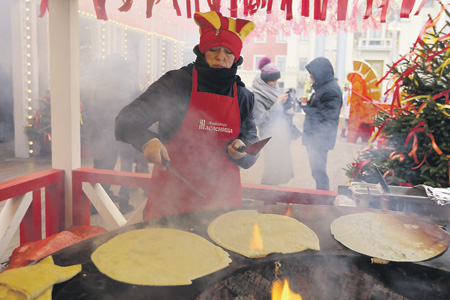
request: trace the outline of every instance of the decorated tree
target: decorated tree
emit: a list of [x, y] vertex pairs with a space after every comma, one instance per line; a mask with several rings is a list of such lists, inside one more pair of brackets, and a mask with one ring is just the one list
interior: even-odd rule
[[33, 150], [32, 154], [38, 155], [41, 153], [47, 153], [51, 152], [51, 123], [50, 100], [50, 96], [46, 96], [39, 99], [38, 107], [34, 113], [29, 119], [25, 128], [25, 133], [27, 134], [30, 145], [30, 149]]
[[[434, 19], [430, 17], [412, 48], [410, 52], [392, 65], [383, 80], [390, 77], [387, 92], [393, 100], [390, 110], [379, 110], [374, 119], [373, 124], [377, 130], [372, 140], [378, 139], [378, 148], [371, 144], [360, 152], [359, 157], [352, 163], [346, 166], [346, 174], [348, 178], [374, 183], [378, 181], [375, 168], [379, 169], [389, 184], [411, 186], [419, 184], [424, 184], [436, 187], [449, 187], [450, 149], [450, 57], [450, 24], [447, 20], [450, 15], [444, 6], [438, 16]], [[436, 25], [442, 14], [448, 15], [444, 25], [438, 30]]]

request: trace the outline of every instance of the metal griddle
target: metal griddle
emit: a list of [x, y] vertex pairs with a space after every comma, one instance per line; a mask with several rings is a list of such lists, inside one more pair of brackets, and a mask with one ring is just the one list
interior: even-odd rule
[[[214, 218], [231, 210], [217, 210], [209, 212], [200, 212], [185, 214], [137, 224], [111, 231], [83, 241], [61, 250], [53, 254], [55, 264], [65, 266], [82, 263], [82, 272], [75, 277], [68, 281], [54, 286], [53, 295], [53, 300], [88, 299], [102, 300], [115, 299], [133, 300], [146, 299], [194, 299], [207, 289], [209, 289], [221, 281], [235, 274], [253, 267], [283, 259], [301, 260], [312, 256], [316, 259], [325, 259], [334, 256], [347, 257], [351, 260], [358, 259], [364, 264], [371, 265], [370, 258], [349, 250], [334, 239], [330, 232], [330, 225], [333, 220], [340, 216], [353, 213], [370, 212], [382, 212], [384, 211], [367, 208], [341, 207], [322, 205], [272, 205], [251, 207], [248, 209], [256, 209], [263, 213], [285, 214], [290, 210], [290, 216], [297, 219], [311, 228], [319, 236], [321, 251], [308, 250], [300, 253], [286, 255], [272, 254], [264, 258], [256, 259], [247, 258], [229, 251], [232, 262], [229, 267], [193, 281], [193, 285], [183, 286], [155, 287], [130, 285], [115, 281], [100, 273], [92, 263], [90, 257], [96, 248], [110, 239], [124, 232], [149, 227], [169, 227], [184, 230], [200, 235], [211, 241], [207, 234], [207, 226]], [[416, 263], [401, 263], [400, 265], [414, 269], [415, 265], [422, 272], [440, 272], [444, 278], [440, 281], [444, 284], [450, 283], [450, 254], [448, 248], [443, 254], [427, 261]], [[443, 226], [450, 224], [448, 220], [443, 221], [420, 215], [421, 219]], [[388, 265], [379, 265], [388, 274], [390, 269], [398, 274], [397, 265], [400, 263], [392, 263]], [[388, 212], [395, 214], [404, 215], [398, 212]]]

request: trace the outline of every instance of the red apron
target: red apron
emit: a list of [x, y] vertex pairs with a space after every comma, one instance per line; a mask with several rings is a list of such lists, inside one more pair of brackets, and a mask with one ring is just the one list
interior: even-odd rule
[[205, 195], [206, 199], [199, 195], [168, 170], [163, 171], [159, 166], [153, 169], [147, 204], [144, 213], [145, 220], [195, 211], [231, 207], [238, 207], [242, 205], [242, 197], [240, 173], [237, 165], [230, 161], [227, 152], [227, 146], [239, 135], [241, 122], [237, 97], [236, 82], [233, 86], [235, 96], [231, 97], [197, 91], [197, 72], [193, 67], [192, 92], [187, 113], [182, 124], [176, 133], [165, 143], [172, 167]]

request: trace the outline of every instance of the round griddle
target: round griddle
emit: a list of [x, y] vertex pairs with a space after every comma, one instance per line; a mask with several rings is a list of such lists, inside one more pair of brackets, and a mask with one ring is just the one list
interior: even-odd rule
[[[232, 262], [229, 267], [195, 280], [192, 285], [182, 286], [166, 286], [162, 287], [130, 285], [113, 280], [99, 272], [92, 262], [90, 257], [97, 247], [114, 237], [128, 231], [149, 227], [166, 227], [175, 228], [195, 233], [211, 241], [207, 233], [207, 228], [210, 222], [220, 215], [231, 210], [219, 210], [178, 215], [133, 225], [101, 234], [78, 243], [54, 253], [53, 257], [56, 265], [66, 266], [76, 264], [82, 264], [82, 272], [70, 280], [54, 286], [53, 295], [53, 300], [88, 299], [102, 300], [113, 299], [135, 300], [144, 299], [196, 299], [204, 291], [212, 287], [219, 282], [244, 270], [279, 260], [293, 259], [298, 260], [313, 256], [316, 259], [328, 259], [332, 256], [348, 257], [349, 260], [357, 259], [368, 265], [372, 264], [371, 259], [348, 249], [333, 238], [330, 232], [330, 226], [333, 220], [343, 215], [364, 212], [373, 212], [406, 215], [398, 212], [377, 210], [366, 208], [341, 207], [322, 205], [270, 205], [265, 206], [253, 206], [249, 209], [256, 209], [263, 213], [289, 215], [303, 223], [313, 230], [319, 238], [321, 251], [309, 250], [289, 255], [273, 254], [263, 258], [251, 259], [229, 251]], [[413, 269], [417, 266], [421, 273], [427, 270], [431, 273], [438, 272], [444, 277], [441, 281], [446, 284], [450, 281], [450, 256], [448, 248], [443, 254], [430, 260], [416, 263], [391, 263], [380, 267], [387, 270], [407, 265]], [[431, 217], [407, 214], [438, 225], [445, 226], [450, 222], [447, 220], [438, 220]]]

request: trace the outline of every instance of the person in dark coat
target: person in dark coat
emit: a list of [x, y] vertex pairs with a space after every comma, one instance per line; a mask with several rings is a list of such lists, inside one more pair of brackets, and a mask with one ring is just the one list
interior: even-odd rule
[[[241, 183], [239, 167], [248, 168], [255, 163], [256, 157], [237, 150], [241, 147], [258, 141], [257, 131], [252, 112], [254, 104], [254, 97], [236, 74], [238, 66], [244, 61], [240, 55], [244, 38], [253, 30], [254, 24], [248, 20], [226, 18], [217, 12], [195, 13], [194, 20], [200, 28], [200, 43], [193, 49], [197, 57], [195, 62], [176, 70], [169, 71], [153, 84], [133, 102], [122, 109], [116, 119], [115, 131], [117, 140], [129, 143], [142, 152], [148, 161], [154, 164], [147, 203], [144, 213], [144, 220], [199, 210], [215, 209], [222, 207], [238, 207], [242, 205]], [[199, 194], [166, 169], [167, 162], [205, 196]], [[158, 122], [158, 131], [151, 130], [151, 126]]]
[[311, 96], [306, 106], [302, 107], [306, 114], [303, 129], [303, 143], [307, 149], [312, 175], [316, 183], [316, 189], [325, 190], [329, 190], [329, 180], [326, 169], [328, 151], [333, 149], [335, 144], [340, 112], [342, 105], [342, 93], [334, 77], [334, 70], [329, 60], [324, 57], [318, 57], [305, 66], [310, 75], [313, 85], [314, 92]]

